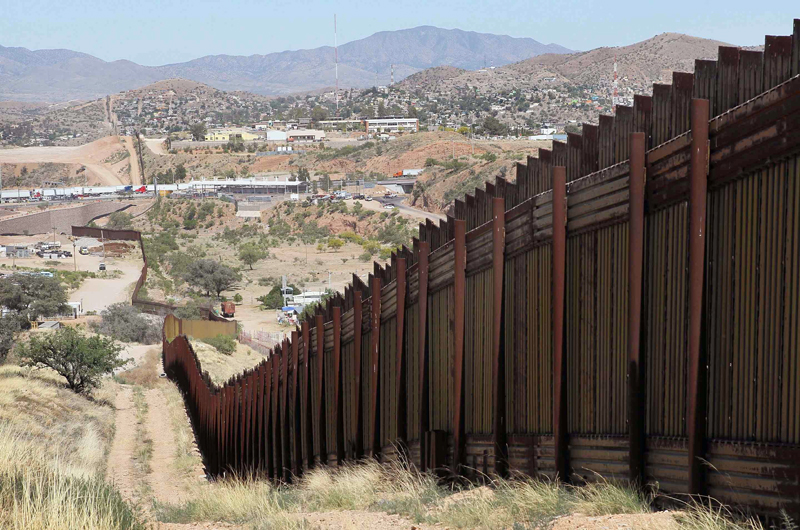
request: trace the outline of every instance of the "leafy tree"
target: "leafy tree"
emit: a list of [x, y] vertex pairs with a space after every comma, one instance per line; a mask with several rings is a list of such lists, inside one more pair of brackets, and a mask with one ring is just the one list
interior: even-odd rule
[[50, 368], [66, 379], [68, 387], [78, 393], [88, 393], [99, 385], [103, 375], [110, 374], [129, 363], [130, 359], [119, 359], [119, 353], [123, 350], [110, 338], [105, 338], [99, 335], [85, 336], [73, 327], [66, 327], [51, 333], [32, 336], [29, 342], [19, 345], [19, 356], [23, 365], [38, 368]]
[[15, 274], [0, 283], [0, 305], [10, 311], [15, 312], [29, 320], [35, 320], [41, 316], [54, 316], [65, 312], [69, 308], [66, 304], [67, 298], [64, 288], [57, 279], [41, 276]]
[[174, 181], [184, 181], [187, 177], [187, 171], [184, 165], [185, 164], [180, 163], [176, 168], [174, 174]]
[[194, 140], [199, 141], [203, 141], [207, 132], [206, 124], [202, 121], [194, 124], [190, 127], [190, 131], [192, 136]]
[[107, 224], [106, 223], [107, 228], [112, 229], [124, 230], [132, 227], [132, 216], [126, 212], [118, 211], [110, 214]]
[[184, 278], [190, 285], [194, 285], [206, 292], [207, 295], [214, 293], [218, 298], [222, 292], [230, 289], [235, 286], [240, 279], [240, 275], [231, 268], [216, 261], [207, 259], [201, 259], [192, 263], [188, 266]]
[[387, 113], [385, 105], [383, 101], [380, 101], [378, 107], [378, 117], [384, 117], [388, 114]]
[[240, 293], [236, 293], [233, 298], [233, 301], [238, 304], [242, 302], [243, 301], [243, 297]]
[[20, 319], [13, 315], [6, 315], [1, 317], [0, 318], [0, 362], [3, 361], [14, 346], [14, 334], [21, 329]]
[[302, 167], [298, 169], [297, 176], [297, 180], [301, 182], [306, 182], [310, 180], [310, 174], [307, 168]]
[[126, 342], [136, 342], [144, 344], [155, 344], [160, 342], [162, 326], [157, 319], [152, 319], [144, 315], [136, 308], [123, 302], [110, 305], [100, 313], [102, 320], [98, 323], [94, 323], [92, 327], [98, 333]]
[[249, 266], [250, 270], [253, 270], [253, 265], [267, 257], [267, 252], [260, 248], [255, 243], [247, 243], [240, 246], [238, 257], [241, 262]]
[[491, 135], [498, 136], [505, 135], [507, 131], [506, 126], [501, 123], [498, 119], [492, 116], [489, 116], [484, 119], [483, 127], [486, 133]]
[[326, 109], [319, 105], [318, 105], [313, 108], [311, 113], [311, 117], [313, 121], [317, 122], [322, 121], [327, 119], [328, 113]]

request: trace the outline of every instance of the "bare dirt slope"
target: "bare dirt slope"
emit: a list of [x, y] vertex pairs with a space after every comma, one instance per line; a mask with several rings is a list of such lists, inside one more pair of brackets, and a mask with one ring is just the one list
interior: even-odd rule
[[12, 164], [27, 163], [42, 163], [47, 162], [69, 164], [80, 164], [86, 167], [86, 185], [117, 185], [131, 183], [130, 176], [124, 168], [128, 165], [122, 153], [126, 149], [118, 136], [109, 136], [94, 142], [80, 146], [71, 146], [31, 147], [0, 150], [0, 162]]

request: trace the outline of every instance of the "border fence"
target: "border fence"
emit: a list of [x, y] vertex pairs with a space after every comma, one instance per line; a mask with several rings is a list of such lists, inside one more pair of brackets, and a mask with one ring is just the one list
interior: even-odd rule
[[651, 484], [670, 494], [708, 494], [725, 503], [746, 505], [763, 514], [800, 511], [800, 22], [795, 19], [793, 37], [767, 37], [763, 53], [721, 46], [718, 61], [697, 60], [694, 74], [674, 73], [672, 85], [654, 84], [652, 97], [636, 96], [633, 107], [617, 107], [615, 116], [607, 116], [517, 167], [516, 183], [499, 178], [455, 203], [454, 214], [436, 226], [427, 220], [410, 250], [404, 247], [364, 283], [358, 278], [276, 346], [270, 358], [221, 387], [209, 382], [185, 337], [163, 342], [165, 370], [184, 390], [200, 448], [211, 473], [256, 471], [277, 480], [291, 480], [307, 468], [370, 456], [393, 461], [403, 452], [420, 469], [447, 469], [458, 474], [522, 472], [580, 483], [601, 476]]

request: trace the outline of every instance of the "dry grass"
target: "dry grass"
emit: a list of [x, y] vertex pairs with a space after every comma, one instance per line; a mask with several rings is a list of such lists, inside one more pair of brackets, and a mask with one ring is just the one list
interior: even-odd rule
[[202, 468], [202, 460], [194, 444], [194, 435], [186, 415], [183, 398], [176, 386], [171, 383], [160, 385], [159, 390], [165, 402], [168, 411], [175, 444], [174, 467], [181, 475], [187, 476], [197, 470]]
[[124, 384], [138, 385], [147, 388], [153, 388], [159, 381], [160, 349], [156, 345], [152, 349], [148, 350], [142, 363], [128, 370], [121, 372], [116, 377]]
[[191, 344], [201, 363], [204, 370], [208, 372], [212, 380], [218, 384], [223, 384], [232, 377], [252, 368], [264, 359], [261, 354], [244, 345], [237, 342], [237, 350], [231, 355], [226, 355], [221, 353], [214, 347], [199, 340], [190, 339]]
[[137, 386], [134, 390], [133, 395], [133, 400], [136, 411], [136, 433], [134, 459], [137, 465], [139, 471], [143, 474], [148, 474], [151, 472], [150, 463], [153, 452], [153, 442], [147, 430], [147, 421], [148, 405], [142, 388]]
[[[65, 389], [56, 377], [42, 371], [31, 373], [16, 366], [2, 366], [0, 370], [0, 528], [43, 530], [142, 528], [137, 519], [137, 515], [122, 499], [117, 491], [103, 481], [106, 454], [113, 431], [113, 410]], [[105, 388], [99, 394], [107, 394], [113, 391]]]
[[[685, 509], [676, 516], [681, 528], [689, 530], [764, 530], [762, 523], [757, 519], [736, 513], [727, 507], [712, 501], [697, 501], [686, 505]], [[780, 528], [797, 528], [786, 516], [785, 524]]]

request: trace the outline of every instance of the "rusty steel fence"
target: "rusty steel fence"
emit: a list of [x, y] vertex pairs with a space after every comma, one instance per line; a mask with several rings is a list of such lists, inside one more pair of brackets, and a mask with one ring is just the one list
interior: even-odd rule
[[675, 73], [672, 85], [654, 85], [653, 97], [636, 96], [633, 107], [617, 107], [616, 116], [607, 116], [517, 167], [516, 183], [497, 179], [455, 203], [454, 213], [436, 227], [427, 220], [410, 250], [404, 247], [364, 283], [358, 278], [282, 341], [261, 364], [219, 387], [209, 381], [185, 337], [163, 342], [165, 369], [184, 391], [201, 450], [212, 473], [253, 471], [278, 480], [292, 480], [307, 468], [370, 456], [390, 461], [404, 454], [420, 469], [445, 469], [461, 474], [521, 472], [576, 482], [600, 476], [653, 485], [670, 494], [709, 494], [724, 502], [746, 505], [764, 514], [800, 510], [800, 23], [795, 20], [793, 37], [767, 37], [763, 53], [722, 47], [717, 61], [696, 61], [695, 74]]

